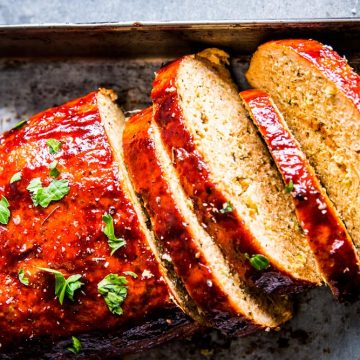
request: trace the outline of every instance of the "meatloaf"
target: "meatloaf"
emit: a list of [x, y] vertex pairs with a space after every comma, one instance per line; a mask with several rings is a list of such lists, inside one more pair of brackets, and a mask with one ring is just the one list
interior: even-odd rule
[[326, 191], [321, 185], [312, 167], [309, 163], [300, 146], [290, 131], [282, 115], [268, 94], [260, 90], [247, 90], [239, 93], [248, 111], [267, 145], [272, 156], [281, 173], [288, 190], [292, 195], [300, 225], [306, 235], [315, 257], [319, 271], [337, 298], [342, 299], [350, 299], [357, 295], [360, 288], [360, 276], [359, 259], [353, 243], [339, 215], [327, 195]]
[[[158, 71], [153, 85], [152, 96], [154, 107], [154, 119], [160, 129], [162, 140], [177, 172], [181, 185], [187, 196], [191, 199], [200, 224], [218, 243], [229, 262], [239, 275], [248, 282], [261, 287], [269, 292], [278, 291], [293, 291], [308, 286], [319, 285], [321, 281], [316, 269], [314, 257], [304, 235], [299, 227], [291, 197], [285, 190], [281, 177], [255, 127], [247, 115], [236, 88], [225, 65], [228, 60], [228, 54], [216, 49], [209, 49], [197, 55], [185, 56], [167, 65]], [[270, 266], [256, 269], [249, 265], [254, 256], [261, 256], [267, 260]]]
[[150, 218], [152, 227], [156, 237], [159, 254], [165, 266], [170, 265], [184, 284], [190, 296], [197, 306], [198, 310], [195, 318], [192, 309], [187, 312], [198, 321], [198, 314], [203, 317], [201, 321], [231, 334], [241, 334], [250, 332], [257, 328], [276, 328], [291, 316], [290, 306], [285, 297], [277, 296], [270, 297], [250, 289], [245, 282], [241, 280], [239, 276], [231, 270], [216, 243], [208, 234], [198, 221], [191, 202], [182, 190], [178, 177], [172, 164], [171, 158], [167, 153], [161, 139], [159, 128], [152, 119], [153, 112], [151, 107], [133, 116], [126, 124], [123, 139], [125, 161], [136, 191], [142, 199], [144, 207]]
[[360, 160], [360, 78], [349, 65], [346, 59], [341, 57], [329, 47], [313, 40], [292, 39], [269, 42], [260, 46], [252, 58], [246, 77], [252, 86], [266, 91], [271, 95], [274, 101], [284, 115], [291, 130], [316, 171], [330, 198], [341, 215], [358, 251], [360, 250], [360, 172], [359, 168]]
[[[100, 90], [32, 117], [29, 121], [19, 123], [15, 128], [0, 136], [0, 189], [1, 197], [0, 256], [0, 340], [2, 352], [11, 343], [9, 351], [20, 350], [14, 344], [23, 340], [28, 341], [32, 339], [67, 337], [71, 343], [71, 335], [94, 332], [111, 333], [118, 336], [124, 333], [121, 344], [125, 347], [130, 344], [134, 347], [134, 338], [149, 345], [177, 334], [176, 327], [191, 332], [190, 322], [176, 307], [171, 299], [176, 294], [151, 250], [151, 235], [147, 228], [139, 205], [133, 191], [123, 164], [118, 134], [124, 117], [113, 101], [115, 97], [111, 91]], [[163, 317], [163, 322], [156, 317], [153, 322], [162, 328], [162, 335], [154, 337], [155, 330], [150, 327], [154, 312]], [[94, 338], [99, 340], [94, 346], [105, 354], [109, 350], [99, 336], [94, 333]], [[150, 329], [148, 338], [143, 338], [141, 324]], [[35, 345], [28, 353], [39, 349], [42, 345]], [[134, 332], [126, 336], [132, 326]], [[127, 351], [124, 347], [116, 352]], [[114, 336], [112, 343], [117, 343]]]

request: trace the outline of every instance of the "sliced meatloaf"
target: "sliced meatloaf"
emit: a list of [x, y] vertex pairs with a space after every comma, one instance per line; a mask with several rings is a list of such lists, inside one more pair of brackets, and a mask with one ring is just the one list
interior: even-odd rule
[[273, 41], [260, 46], [251, 61], [250, 67], [247, 73], [247, 79], [253, 87], [265, 90], [271, 95], [274, 101], [284, 115], [289, 127], [301, 145], [310, 162], [314, 167], [330, 198], [341, 215], [359, 253], [360, 250], [360, 94], [360, 78], [348, 64], [346, 59], [341, 57], [329, 47], [313, 40], [297, 40], [289, 40]]
[[360, 276], [359, 259], [353, 243], [340, 217], [317, 178], [314, 170], [308, 161], [299, 144], [290, 131], [282, 115], [268, 94], [260, 90], [249, 90], [239, 93], [246, 107], [253, 120], [264, 139], [274, 160], [280, 171], [284, 181], [288, 187], [288, 191], [292, 194], [299, 222], [306, 236], [313, 251], [320, 273], [330, 287], [334, 295], [339, 298], [350, 298], [357, 294], [360, 287]]
[[[136, 191], [141, 199], [151, 221], [151, 227], [155, 234], [157, 248], [164, 267], [170, 266], [170, 271], [174, 271], [185, 286], [190, 297], [196, 305], [198, 314], [195, 318], [206, 324], [209, 324], [228, 333], [236, 334], [247, 333], [256, 328], [275, 328], [291, 317], [290, 306], [285, 297], [278, 296], [270, 297], [249, 289], [239, 276], [231, 270], [216, 243], [199, 222], [194, 211], [193, 205], [182, 189], [178, 177], [172, 164], [171, 157], [166, 151], [161, 139], [159, 128], [152, 120], [152, 108], [148, 108], [130, 119], [125, 126], [123, 141], [125, 161]], [[192, 316], [192, 311], [187, 311]]]
[[[191, 331], [189, 320], [178, 311], [172, 301], [161, 269], [151, 249], [151, 235], [145, 225], [140, 206], [130, 184], [123, 163], [118, 133], [124, 117], [114, 102], [113, 92], [101, 90], [72, 101], [64, 105], [44, 111], [0, 136], [0, 191], [2, 203], [0, 233], [0, 351], [19, 351], [24, 347], [16, 345], [23, 340], [30, 344], [27, 348], [29, 352], [21, 358], [33, 352], [50, 351], [48, 342], [63, 336], [71, 341], [71, 335], [84, 334], [83, 355], [95, 348], [105, 353], [115, 348], [117, 343], [121, 343], [124, 347], [132, 345], [137, 341], [148, 347], [157, 341], [153, 333], [149, 333], [149, 341], [144, 341], [143, 330], [153, 324], [164, 331], [164, 341], [169, 336], [176, 336], [176, 328]], [[112, 224], [105, 235], [104, 215], [112, 217]], [[87, 333], [98, 331], [93, 337], [99, 341], [92, 344]], [[111, 341], [104, 336], [111, 330]], [[3, 216], [4, 208], [8, 208], [7, 216]], [[57, 288], [66, 289], [65, 293], [58, 292]], [[133, 329], [131, 337], [125, 332]], [[159, 321], [160, 314], [168, 314]], [[172, 317], [176, 326], [171, 325]], [[30, 339], [36, 340], [32, 346]], [[69, 285], [65, 287], [65, 278]]]
[[[258, 133], [255, 126], [247, 116], [246, 112], [228, 72], [224, 65], [227, 61], [229, 55], [217, 49], [209, 49], [199, 54], [183, 57], [167, 65], [158, 72], [153, 85], [152, 96], [154, 104], [154, 121], [158, 124], [163, 142], [176, 170], [184, 192], [192, 201], [201, 226], [213, 237], [222, 250], [229, 262], [242, 278], [263, 288], [268, 292], [297, 290], [307, 285], [317, 285], [321, 282], [317, 272], [313, 255], [305, 237], [298, 224], [290, 194], [286, 193], [281, 177]], [[250, 263], [254, 265], [254, 256], [264, 256], [270, 265], [265, 271], [264, 266], [253, 268]]]

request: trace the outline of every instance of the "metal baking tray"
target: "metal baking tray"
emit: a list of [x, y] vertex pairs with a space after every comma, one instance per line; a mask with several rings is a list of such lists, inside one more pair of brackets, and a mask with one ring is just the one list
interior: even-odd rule
[[[346, 56], [353, 67], [360, 72], [360, 20], [349, 19], [319, 20], [314, 21], [295, 20], [286, 22], [270, 21], [257, 22], [167, 23], [156, 24], [151, 23], [101, 24], [42, 26], [0, 26], [0, 130], [4, 131], [20, 120], [45, 109], [83, 95], [99, 87], [113, 88], [119, 95], [119, 102], [125, 111], [143, 108], [151, 103], [149, 97], [154, 73], [164, 62], [184, 54], [215, 46], [229, 51], [232, 56], [232, 71], [240, 89], [248, 87], [243, 75], [251, 55], [258, 45], [267, 40], [279, 38], [299, 37], [316, 39], [332, 46], [341, 54]], [[229, 339], [216, 332], [198, 335], [191, 339], [180, 340], [163, 345], [147, 352], [128, 356], [128, 360], [170, 359], [174, 360], [199, 359], [293, 360], [322, 359], [360, 359], [360, 303], [338, 305], [326, 288], [318, 288], [296, 297], [296, 317], [277, 332], [265, 332], [238, 339]]]

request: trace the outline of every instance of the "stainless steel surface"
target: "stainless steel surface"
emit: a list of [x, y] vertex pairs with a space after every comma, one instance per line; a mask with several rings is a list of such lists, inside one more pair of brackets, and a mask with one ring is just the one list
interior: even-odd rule
[[[160, 67], [161, 63], [179, 55], [209, 46], [225, 48], [233, 54], [232, 71], [241, 89], [247, 86], [243, 76], [251, 53], [259, 43], [270, 38], [293, 37], [310, 37], [324, 41], [346, 55], [354, 67], [360, 72], [360, 21], [310, 22], [294, 22], [285, 24], [273, 22], [262, 23], [172, 24], [132, 26], [100, 25], [41, 27], [0, 27], [0, 108], [1, 130], [6, 130], [18, 121], [44, 109], [83, 95], [101, 86], [114, 88], [119, 94], [119, 103], [126, 110], [138, 109], [150, 104], [149, 95], [154, 72]], [[360, 359], [360, 304], [344, 305], [337, 304], [326, 289], [316, 289], [296, 298], [297, 309], [295, 318], [277, 332], [262, 333], [239, 339], [227, 339], [214, 332], [209, 335], [167, 344], [145, 353], [128, 356], [131, 360], [170, 359], [178, 360], [206, 358], [217, 359], [285, 360], [326, 359]]]
[[360, 15], [360, 4], [358, 0], [255, 0], [248, 1], [230, 0], [123, 0], [90, 0], [53, 0], [49, 1], [43, 0], [0, 0], [0, 23], [8, 24], [63, 23], [116, 22], [120, 22], [132, 20], [142, 21], [149, 20], [157, 21], [180, 20], [193, 21], [206, 19], [214, 20], [265, 19], [271, 18], [282, 19], [290, 19], [296, 17], [306, 18], [323, 17], [327, 18], [342, 17], [355, 17]]

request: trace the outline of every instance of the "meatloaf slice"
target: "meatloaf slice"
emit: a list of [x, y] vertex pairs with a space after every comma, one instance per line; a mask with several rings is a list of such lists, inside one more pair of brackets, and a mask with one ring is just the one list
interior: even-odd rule
[[303, 150], [316, 171], [330, 198], [341, 215], [359, 253], [360, 250], [360, 94], [360, 78], [348, 64], [346, 59], [341, 57], [329, 47], [313, 40], [303, 40], [298, 39], [274, 41], [269, 42], [259, 47], [252, 59], [247, 74], [247, 79], [253, 87], [265, 90], [269, 93], [285, 117], [289, 127], [301, 145]]
[[274, 160], [282, 175], [283, 179], [292, 195], [300, 225], [303, 229], [315, 256], [319, 271], [337, 298], [350, 298], [357, 294], [360, 288], [360, 276], [359, 259], [353, 243], [346, 229], [337, 212], [317, 178], [314, 170], [309, 163], [299, 144], [290, 131], [282, 115], [268, 94], [260, 90], [248, 90], [240, 93], [246, 107], [253, 120], [264, 139]]
[[[160, 129], [162, 139], [167, 151], [172, 157], [173, 163], [184, 191], [192, 200], [201, 226], [213, 237], [222, 250], [229, 262], [242, 278], [264, 288], [267, 292], [297, 290], [307, 285], [319, 285], [320, 281], [311, 250], [298, 224], [290, 194], [286, 193], [281, 177], [255, 127], [247, 115], [236, 88], [224, 64], [228, 58], [228, 54], [216, 49], [208, 49], [202, 53], [183, 57], [167, 65], [158, 72], [153, 85], [152, 96], [154, 104], [154, 119]], [[270, 266], [265, 270], [251, 267], [247, 258], [251, 259], [258, 254], [263, 255], [269, 262]]]
[[[152, 120], [152, 108], [148, 108], [130, 119], [125, 126], [123, 141], [125, 160], [136, 191], [141, 198], [151, 221], [151, 225], [156, 237], [156, 246], [165, 267], [171, 265], [171, 271], [174, 271], [184, 284], [191, 298], [197, 306], [199, 314], [203, 323], [211, 325], [228, 333], [237, 334], [247, 333], [256, 328], [273, 328], [279, 326], [291, 316], [290, 306], [285, 297], [278, 296], [270, 297], [249, 289], [236, 273], [231, 270], [216, 243], [208, 234], [198, 221], [191, 202], [182, 189], [170, 157], [163, 144], [158, 126]], [[192, 316], [192, 311], [187, 311]]]
[[[71, 341], [71, 336], [77, 334], [83, 342], [83, 354], [95, 348], [105, 353], [114, 349], [114, 344], [120, 343], [125, 347], [137, 339], [148, 347], [157, 342], [153, 334], [149, 334], [149, 341], [145, 343], [142, 324], [158, 324], [164, 331], [164, 335], [176, 336], [175, 328], [191, 330], [189, 320], [183, 315], [183, 321], [174, 321], [175, 327], [166, 326], [167, 315], [159, 321], [154, 318], [154, 314], [168, 314], [173, 310], [180, 320], [181, 315], [172, 301], [161, 269], [151, 249], [151, 236], [146, 227], [124, 167], [117, 132], [124, 118], [114, 102], [114, 93], [107, 91], [97, 91], [66, 104], [40, 113], [0, 137], [0, 196], [6, 198], [9, 208], [8, 220], [3, 218], [0, 227], [0, 352], [15, 351], [24, 347], [15, 345], [33, 338], [36, 344], [25, 347], [40, 354], [42, 350], [52, 353], [48, 343], [62, 336]], [[41, 269], [48, 268], [61, 273], [68, 280], [73, 274], [82, 284], [74, 282], [62, 301], [59, 294], [55, 296], [55, 275]], [[112, 297], [99, 293], [98, 284], [111, 274], [123, 277], [120, 294], [109, 291]], [[104, 235], [104, 214], [113, 216], [114, 234]], [[95, 330], [96, 345], [87, 339]], [[110, 240], [120, 247], [113, 253]], [[35, 193], [35, 183], [42, 190]], [[105, 335], [111, 331], [111, 339]], [[131, 330], [131, 337], [125, 332]]]

